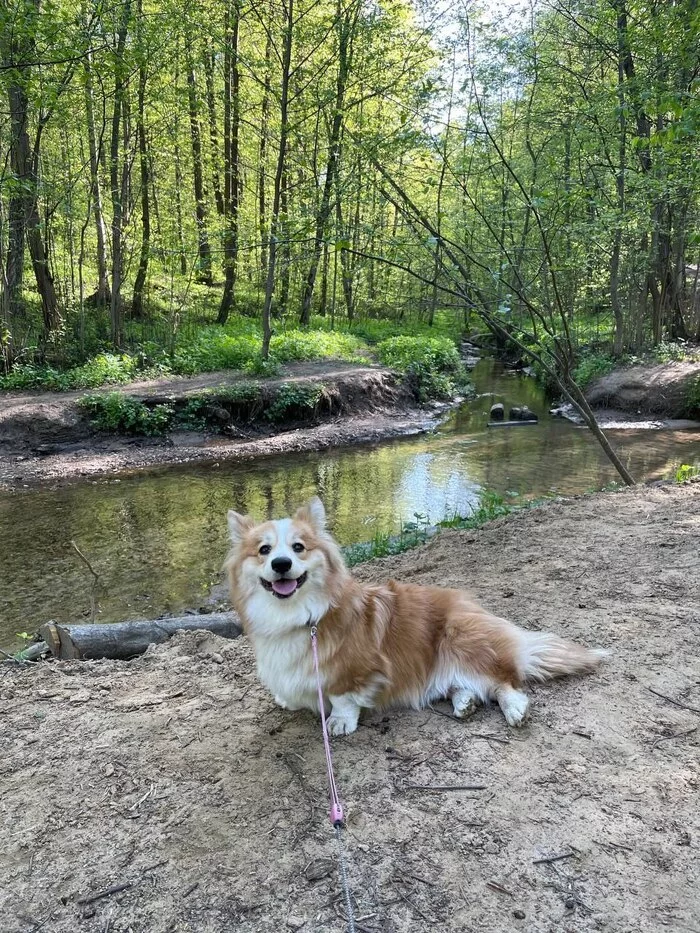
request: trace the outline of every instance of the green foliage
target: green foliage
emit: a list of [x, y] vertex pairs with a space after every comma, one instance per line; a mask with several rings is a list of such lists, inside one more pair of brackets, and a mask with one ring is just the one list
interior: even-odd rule
[[439, 527], [464, 529], [475, 528], [495, 519], [509, 514], [519, 507], [507, 504], [500, 495], [490, 491], [484, 491], [481, 495], [477, 506], [468, 516], [453, 516], [438, 523]]
[[318, 330], [290, 330], [285, 333], [271, 337], [270, 352], [272, 359], [280, 363], [326, 359], [334, 359], [361, 362], [367, 360], [366, 344], [357, 337], [346, 333]]
[[493, 492], [483, 491], [480, 496], [478, 504], [468, 516], [457, 515], [444, 519], [432, 527], [424, 515], [415, 512], [415, 521], [403, 524], [398, 534], [377, 533], [370, 541], [347, 546], [342, 549], [347, 565], [352, 566], [373, 559], [397, 554], [421, 545], [443, 529], [472, 529], [480, 527], [488, 522], [522, 508], [528, 508], [537, 503], [533, 502], [520, 506], [507, 505], [501, 496]]
[[686, 406], [686, 412], [689, 417], [700, 417], [700, 376], [697, 376], [694, 382], [692, 382], [687, 393]]
[[306, 418], [315, 411], [325, 392], [325, 387], [319, 383], [283, 383], [277, 388], [272, 401], [266, 406], [265, 417], [269, 420], [276, 423]]
[[386, 365], [406, 375], [413, 387], [417, 397], [422, 401], [432, 398], [448, 398], [454, 394], [458, 384], [466, 383], [466, 375], [457, 350], [452, 341], [443, 337], [417, 337], [404, 335], [391, 337], [378, 344], [376, 349], [379, 359]]
[[342, 550], [346, 564], [350, 567], [369, 560], [398, 554], [423, 544], [435, 533], [435, 529], [430, 526], [425, 516], [418, 513], [414, 513], [415, 521], [403, 523], [399, 533], [395, 535], [379, 532], [369, 541], [346, 546]]
[[152, 436], [164, 434], [170, 426], [173, 420], [174, 408], [169, 404], [160, 404], [150, 407], [139, 401], [117, 392], [88, 395], [79, 400], [78, 404], [87, 412], [93, 425], [100, 430], [113, 433], [135, 434]]
[[616, 361], [610, 354], [598, 351], [588, 350], [581, 358], [574, 372], [574, 378], [581, 388], [585, 388], [597, 378], [611, 372], [616, 365]]
[[139, 373], [139, 361], [137, 357], [126, 354], [101, 353], [83, 364], [63, 371], [47, 365], [42, 366], [31, 364], [18, 365], [9, 373], [0, 377], [0, 389], [7, 390], [30, 389], [43, 389], [51, 391], [63, 391], [76, 389], [93, 388], [106, 384], [125, 384], [133, 380]]
[[700, 467], [683, 463], [676, 471], [674, 479], [678, 483], [682, 483], [694, 478], [700, 477]]

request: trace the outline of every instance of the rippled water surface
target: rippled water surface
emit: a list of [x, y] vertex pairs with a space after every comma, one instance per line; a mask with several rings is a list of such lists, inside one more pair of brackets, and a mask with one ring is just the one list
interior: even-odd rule
[[[217, 578], [227, 548], [225, 512], [231, 507], [263, 517], [284, 515], [316, 491], [324, 498], [334, 533], [343, 544], [370, 539], [378, 531], [396, 531], [417, 512], [433, 522], [454, 514], [467, 514], [484, 487], [514, 500], [552, 493], [575, 493], [601, 487], [615, 479], [615, 473], [587, 430], [548, 415], [548, 405], [539, 387], [529, 378], [510, 374], [492, 361], [481, 361], [472, 375], [480, 396], [456, 410], [442, 427], [432, 434], [365, 447], [266, 458], [252, 463], [180, 468], [138, 476], [78, 484], [55, 490], [30, 490], [0, 497], [0, 645], [15, 645], [17, 631], [31, 632], [50, 618], [63, 622], [83, 620], [90, 604], [90, 576], [69, 544], [74, 539], [99, 573], [100, 622], [153, 616], [203, 604]], [[639, 479], [668, 477], [680, 463], [700, 463], [700, 431], [659, 431], [639, 429], [608, 432], [630, 470]], [[493, 401], [528, 405], [541, 416], [539, 425], [487, 429], [487, 413]]]

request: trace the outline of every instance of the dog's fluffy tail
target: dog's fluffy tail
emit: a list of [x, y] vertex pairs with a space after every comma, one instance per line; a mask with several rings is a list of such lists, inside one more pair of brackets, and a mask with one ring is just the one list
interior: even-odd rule
[[535, 681], [544, 681], [571, 674], [587, 673], [596, 669], [608, 652], [600, 649], [588, 649], [549, 633], [534, 632], [521, 630], [521, 641], [519, 655], [519, 666], [522, 677], [526, 680]]

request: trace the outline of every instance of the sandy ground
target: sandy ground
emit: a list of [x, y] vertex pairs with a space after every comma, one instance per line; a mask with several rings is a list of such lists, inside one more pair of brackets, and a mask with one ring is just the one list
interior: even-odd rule
[[689, 399], [693, 391], [693, 386], [700, 382], [700, 361], [686, 361], [634, 366], [615, 369], [610, 373], [594, 380], [586, 390], [586, 397], [594, 408], [615, 409], [625, 412], [663, 415], [669, 418], [697, 417], [698, 411], [689, 411]]
[[[433, 931], [642, 933], [700, 930], [700, 759], [700, 483], [628, 490], [554, 503], [506, 518], [475, 532], [446, 532], [419, 550], [357, 568], [364, 580], [397, 579], [470, 587], [488, 607], [530, 628], [550, 629], [612, 652], [600, 674], [534, 688], [532, 722], [521, 732], [512, 732], [494, 707], [463, 723], [440, 711], [369, 713], [355, 735], [334, 741], [337, 773], [348, 816], [347, 849], [359, 930], [414, 933]], [[310, 714], [282, 712], [255, 680], [249, 644], [199, 633], [183, 635], [131, 662], [66, 662], [0, 670], [3, 755], [0, 764], [1, 855], [0, 927], [8, 933], [42, 930], [63, 933], [221, 933], [231, 931], [344, 931], [332, 832], [327, 822], [323, 754], [319, 726]], [[485, 790], [437, 790], [437, 786], [475, 785]]]
[[[279, 378], [263, 381], [266, 386], [301, 381], [322, 381], [335, 384], [349, 398], [341, 417], [279, 430], [263, 420], [242, 426], [235, 439], [212, 433], [178, 432], [163, 438], [139, 438], [99, 433], [92, 428], [76, 403], [87, 391], [60, 393], [0, 393], [0, 489], [43, 483], [61, 484], [88, 476], [130, 472], [165, 465], [250, 459], [296, 451], [319, 450], [336, 446], [370, 442], [426, 431], [435, 425], [446, 404], [416, 408], [404, 386], [393, 386], [394, 378], [385, 368], [328, 361], [289, 364]], [[241, 372], [225, 371], [194, 376], [152, 380], [90, 391], [118, 391], [140, 399], [185, 397], [198, 391], [225, 387], [246, 378]]]

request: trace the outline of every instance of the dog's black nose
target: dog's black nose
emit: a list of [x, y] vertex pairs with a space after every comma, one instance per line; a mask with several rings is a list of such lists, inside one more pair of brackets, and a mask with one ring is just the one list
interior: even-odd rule
[[286, 557], [277, 557], [272, 560], [271, 563], [272, 570], [277, 573], [283, 574], [289, 571], [292, 566], [292, 560]]

